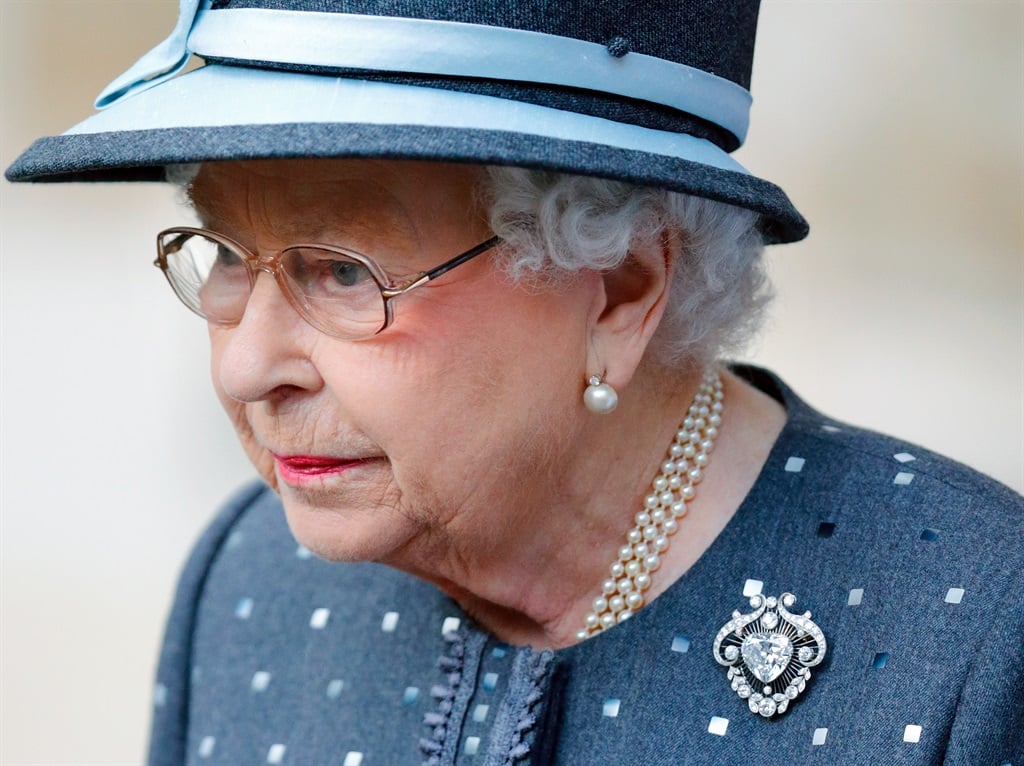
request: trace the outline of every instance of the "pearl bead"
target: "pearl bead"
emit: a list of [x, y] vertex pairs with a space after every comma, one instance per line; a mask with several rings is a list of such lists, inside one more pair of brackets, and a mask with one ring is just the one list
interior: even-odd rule
[[687, 475], [689, 479], [693, 484], [697, 484], [702, 480], [703, 476], [701, 469], [695, 467], [689, 471]]
[[615, 625], [615, 616], [610, 613], [606, 613], [601, 616], [600, 621], [602, 629], [607, 629]]
[[599, 623], [599, 619], [597, 613], [591, 612], [586, 616], [585, 621], [586, 627], [589, 629], [593, 629], [597, 627]]
[[645, 540], [650, 541], [654, 540], [658, 535], [658, 529], [654, 525], [650, 525], [644, 528], [643, 533]]
[[632, 616], [632, 613], [628, 610], [624, 610], [618, 614], [616, 618], [617, 623], [621, 623], [624, 622]]
[[634, 578], [639, 574], [641, 570], [641, 566], [639, 561], [632, 560], [627, 563], [625, 568], [627, 577]]
[[661, 472], [667, 475], [670, 475], [676, 472], [676, 463], [671, 460], [667, 460], [661, 464]]
[[670, 457], [677, 458], [682, 455], [682, 446], [673, 442], [669, 450]]
[[[707, 427], [708, 423], [704, 417], [700, 417], [695, 420], [695, 430], [702, 430]], [[706, 409], [705, 407], [701, 409]]]
[[622, 577], [624, 573], [624, 565], [620, 562], [616, 562], [611, 565], [610, 569], [610, 573], [616, 580]]
[[668, 549], [669, 545], [669, 541], [666, 535], [662, 534], [654, 538], [653, 544], [656, 551], [662, 553]]
[[638, 589], [642, 591], [649, 589], [652, 583], [651, 578], [648, 574], [642, 573], [635, 578], [635, 583]]
[[680, 493], [685, 502], [693, 499], [695, 495], [695, 489], [691, 486], [686, 486], [682, 488]]
[[668, 483], [667, 479], [662, 476], [655, 479], [653, 484], [653, 488], [656, 492], [661, 493], [665, 491], [668, 487]]
[[618, 397], [614, 388], [606, 383], [601, 383], [597, 385], [590, 384], [586, 387], [583, 398], [586, 407], [592, 412], [596, 414], [606, 414], [611, 412], [617, 407], [618, 401]]
[[705, 467], [708, 463], [708, 457], [704, 452], [700, 452], [694, 456], [694, 462], [696, 466], [701, 468]]
[[619, 594], [624, 594], [629, 592], [633, 588], [631, 580], [627, 578], [622, 578], [624, 579], [618, 581], [617, 584], [616, 589]]
[[621, 562], [626, 562], [633, 558], [633, 550], [632, 546], [628, 545], [624, 545], [620, 547], [618, 555]]
[[675, 439], [679, 444], [685, 444], [688, 439], [689, 433], [692, 428], [686, 428], [684, 427], [677, 431]]
[[650, 494], [645, 497], [644, 504], [646, 508], [650, 509], [656, 507], [658, 503], [657, 495], [653, 494]]
[[678, 475], [674, 475], [669, 478], [668, 485], [673, 490], [678, 490], [682, 485], [682, 480]]
[[[660, 508], [651, 513], [651, 522], [656, 525], [662, 524], [666, 519], [666, 514], [664, 509]], [[670, 505], [672, 501], [670, 500], [665, 505]], [[670, 499], [672, 497], [670, 493], [669, 495]]]
[[625, 607], [625, 602], [623, 596], [617, 595], [610, 598], [608, 602], [609, 609], [613, 612], [621, 612]]
[[678, 522], [674, 519], [667, 519], [662, 526], [663, 531], [665, 535], [673, 535], [678, 529]]
[[678, 501], [673, 503], [671, 507], [671, 511], [674, 517], [680, 517], [684, 516], [687, 512], [686, 505], [684, 501]]
[[635, 591], [632, 591], [626, 595], [626, 603], [629, 609], [636, 611], [643, 605], [643, 598], [641, 594]]
[[660, 558], [657, 554], [651, 553], [644, 558], [644, 566], [648, 572], [655, 572], [660, 566]]
[[708, 421], [711, 425], [716, 427], [721, 425], [722, 419], [720, 415], [716, 412], [708, 417]]
[[608, 600], [603, 597], [596, 597], [593, 602], [593, 608], [594, 612], [599, 614], [607, 610], [608, 606]]
[[693, 444], [689, 443], [684, 446], [684, 456], [688, 459], [692, 459], [696, 453], [696, 449]]
[[578, 641], [582, 641], [586, 640], [589, 636], [589, 632], [586, 630], [581, 630], [576, 633], [576, 638]]
[[636, 514], [635, 519], [636, 525], [641, 528], [650, 525], [651, 521], [651, 516], [646, 512], [640, 512]]
[[[610, 595], [616, 591], [616, 581], [612, 579], [606, 579], [602, 584], [602, 592], [605, 596]], [[638, 567], [640, 562], [633, 562], [636, 563]]]
[[639, 559], [643, 559], [650, 552], [647, 543], [641, 543], [633, 547], [635, 556]]
[[642, 540], [642, 536], [640, 531], [636, 528], [632, 528], [627, 534], [627, 539], [630, 544], [634, 545]]

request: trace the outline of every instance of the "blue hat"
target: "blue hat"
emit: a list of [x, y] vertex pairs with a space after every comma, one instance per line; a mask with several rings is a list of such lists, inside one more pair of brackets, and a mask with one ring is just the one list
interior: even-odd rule
[[[610, 178], [702, 196], [759, 212], [767, 242], [788, 242], [804, 238], [809, 227], [780, 188], [749, 173], [729, 155], [746, 137], [751, 99], [749, 85], [759, 0], [461, 0], [183, 0], [174, 33], [105, 89], [95, 103], [100, 111], [60, 136], [40, 138], [5, 171], [10, 181], [163, 180], [166, 165], [231, 159], [376, 157], [511, 165]], [[194, 53], [206, 64], [180, 75]]]

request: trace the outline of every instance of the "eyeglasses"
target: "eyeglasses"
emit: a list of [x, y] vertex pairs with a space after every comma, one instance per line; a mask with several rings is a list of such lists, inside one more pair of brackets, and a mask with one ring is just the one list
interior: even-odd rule
[[178, 298], [193, 312], [213, 323], [233, 326], [240, 323], [260, 270], [273, 276], [287, 300], [300, 316], [316, 329], [330, 336], [351, 340], [370, 338], [387, 328], [393, 320], [391, 300], [433, 280], [496, 246], [502, 240], [493, 237], [430, 270], [418, 273], [407, 281], [395, 283], [372, 258], [344, 248], [319, 244], [296, 244], [268, 256], [258, 256], [224, 235], [200, 228], [176, 227], [161, 232], [157, 238], [158, 255], [154, 264], [162, 270]]

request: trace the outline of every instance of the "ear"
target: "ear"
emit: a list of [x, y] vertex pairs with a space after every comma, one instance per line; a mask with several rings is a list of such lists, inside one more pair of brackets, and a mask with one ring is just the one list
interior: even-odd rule
[[631, 380], [665, 311], [672, 272], [680, 251], [679, 237], [667, 231], [647, 242], [632, 248], [625, 261], [617, 268], [602, 275], [603, 305], [591, 328], [587, 362], [587, 375], [604, 374], [606, 382], [618, 389], [624, 388]]

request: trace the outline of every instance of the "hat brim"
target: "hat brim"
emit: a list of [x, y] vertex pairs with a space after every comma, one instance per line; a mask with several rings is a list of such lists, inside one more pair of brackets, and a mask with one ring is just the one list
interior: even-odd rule
[[160, 181], [166, 165], [221, 160], [289, 158], [361, 158], [410, 159], [520, 166], [608, 178], [684, 192], [750, 209], [762, 215], [762, 231], [768, 243], [792, 242], [805, 237], [809, 226], [779, 187], [752, 175], [715, 144], [689, 135], [649, 129], [582, 114], [473, 93], [351, 78], [210, 64], [127, 98], [58, 136], [39, 139], [6, 170], [10, 181]]

